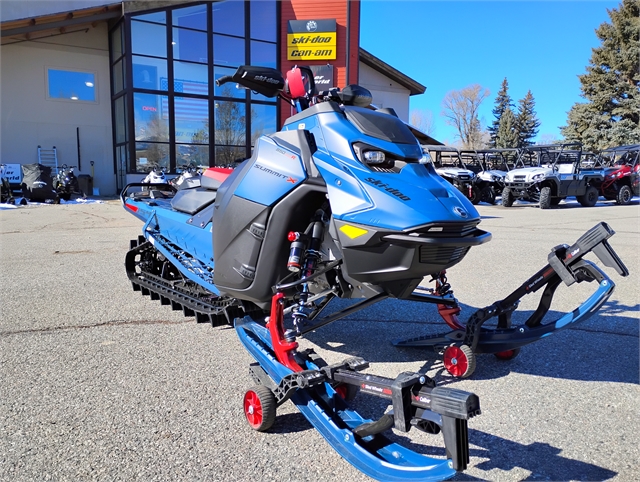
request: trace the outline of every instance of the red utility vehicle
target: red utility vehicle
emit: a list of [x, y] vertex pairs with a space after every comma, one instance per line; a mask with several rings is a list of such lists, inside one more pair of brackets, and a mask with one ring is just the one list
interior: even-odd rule
[[610, 148], [600, 152], [601, 163], [610, 166], [605, 169], [605, 177], [600, 187], [601, 194], [608, 200], [615, 200], [617, 204], [624, 205], [629, 204], [632, 198], [640, 195], [640, 144], [627, 145]]

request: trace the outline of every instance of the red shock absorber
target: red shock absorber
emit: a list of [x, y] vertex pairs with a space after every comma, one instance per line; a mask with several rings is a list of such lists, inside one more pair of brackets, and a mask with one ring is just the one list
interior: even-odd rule
[[297, 232], [288, 232], [288, 239], [291, 243], [290, 251], [289, 256], [287, 263], [287, 267], [289, 271], [296, 272], [300, 272], [305, 246], [302, 233]]

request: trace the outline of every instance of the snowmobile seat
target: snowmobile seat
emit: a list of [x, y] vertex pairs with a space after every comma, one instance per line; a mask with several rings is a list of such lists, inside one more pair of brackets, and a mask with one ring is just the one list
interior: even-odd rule
[[179, 190], [175, 195], [171, 201], [171, 207], [176, 210], [182, 212], [192, 215], [215, 201], [217, 193], [216, 190], [201, 188], [193, 188], [191, 189]]
[[215, 201], [218, 188], [222, 183], [233, 171], [233, 169], [227, 168], [214, 168], [207, 168], [200, 177], [200, 187], [179, 190], [174, 196], [171, 203], [173, 209], [192, 215], [209, 205]]

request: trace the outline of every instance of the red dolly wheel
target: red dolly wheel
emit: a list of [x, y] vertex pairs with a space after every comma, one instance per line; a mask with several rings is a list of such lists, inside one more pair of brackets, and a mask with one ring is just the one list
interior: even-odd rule
[[521, 348], [514, 348], [516, 349], [507, 350], [499, 352], [494, 353], [494, 356], [501, 360], [509, 360], [513, 359], [518, 356], [521, 350]]
[[476, 365], [476, 358], [470, 347], [466, 345], [451, 345], [444, 350], [443, 361], [445, 369], [453, 376], [459, 378], [467, 378], [474, 372]]
[[249, 424], [254, 430], [261, 431], [265, 431], [272, 427], [275, 421], [277, 404], [275, 396], [271, 390], [267, 387], [262, 385], [257, 385], [245, 393], [243, 405], [245, 415]]
[[353, 385], [347, 384], [340, 384], [334, 388], [337, 394], [346, 401], [353, 401], [359, 392], [358, 387]]

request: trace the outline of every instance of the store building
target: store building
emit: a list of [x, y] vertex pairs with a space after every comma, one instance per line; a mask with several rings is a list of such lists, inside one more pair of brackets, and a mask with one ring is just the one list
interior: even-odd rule
[[372, 91], [375, 105], [394, 108], [401, 119], [408, 121], [410, 96], [424, 93], [425, 87], [359, 47], [360, 1], [341, 0], [318, 2], [306, 0], [215, 1], [211, 2], [139, 1], [108, 3], [104, 0], [46, 1], [2, 1], [2, 49], [0, 57], [1, 161], [6, 164], [37, 163], [37, 146], [48, 149], [56, 147], [59, 164], [75, 165], [79, 173], [93, 176], [94, 194], [114, 195], [127, 183], [140, 180], [153, 167], [165, 168], [171, 174], [185, 164], [228, 165], [250, 156], [256, 137], [276, 131], [291, 113], [289, 104], [229, 85], [217, 87], [214, 80], [246, 64], [271, 67], [284, 71], [297, 64], [313, 66], [320, 88], [357, 82]]

